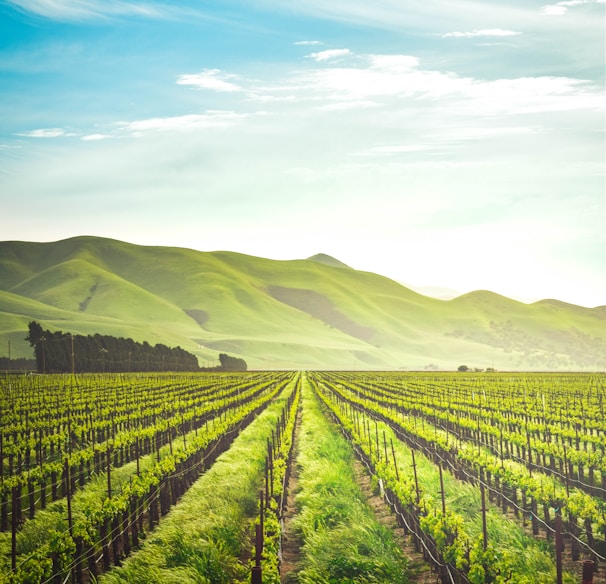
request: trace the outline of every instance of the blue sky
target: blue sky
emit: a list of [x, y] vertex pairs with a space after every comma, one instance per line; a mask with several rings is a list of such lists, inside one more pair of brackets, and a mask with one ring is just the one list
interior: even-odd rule
[[377, 272], [412, 285], [440, 285], [459, 291], [486, 289], [528, 301], [551, 297], [588, 306], [606, 304], [606, 198], [605, 189], [604, 0], [569, 0], [550, 4], [533, 0], [427, 0], [422, 3], [405, 0], [300, 0], [150, 2], [106, 0], [0, 0], [0, 240], [52, 241], [81, 234], [105, 236], [141, 244], [182, 246], [207, 251], [222, 249], [278, 259], [302, 258], [325, 252], [356, 268]]

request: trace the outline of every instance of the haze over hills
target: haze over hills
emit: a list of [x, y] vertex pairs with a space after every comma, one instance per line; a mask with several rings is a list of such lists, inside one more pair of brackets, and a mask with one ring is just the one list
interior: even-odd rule
[[45, 328], [81, 334], [101, 333], [181, 347], [198, 355], [201, 365], [216, 363], [219, 351], [244, 358], [251, 369], [276, 368], [337, 369], [456, 369], [460, 364], [483, 368], [541, 370], [602, 370], [606, 362], [606, 307], [587, 308], [552, 300], [524, 304], [487, 291], [472, 292], [448, 301], [426, 297], [386, 277], [353, 269], [323, 253], [304, 260], [278, 261], [229, 252], [203, 252], [179, 248], [140, 246], [109, 239], [82, 236], [52, 243], [0, 242], [0, 341], [5, 348], [9, 339], [14, 357], [31, 357], [32, 350], [24, 339], [29, 321], [36, 320]]
[[463, 294], [462, 292], [449, 288], [437, 286], [421, 286], [413, 285], [409, 283], [401, 282], [403, 286], [407, 287], [423, 295], [443, 300], [450, 300]]

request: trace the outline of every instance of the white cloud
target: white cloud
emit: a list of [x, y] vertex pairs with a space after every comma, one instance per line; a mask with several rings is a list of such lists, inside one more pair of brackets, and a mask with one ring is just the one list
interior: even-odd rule
[[557, 5], [547, 5], [542, 7], [541, 14], [552, 16], [559, 16], [565, 14], [568, 10], [568, 8], [563, 6]]
[[587, 81], [564, 77], [531, 77], [486, 81], [445, 72], [423, 69], [417, 57], [402, 55], [367, 55], [360, 58], [360, 65], [349, 67], [333, 67], [302, 72], [296, 80], [296, 85], [313, 92], [315, 100], [325, 99], [329, 103], [357, 102], [362, 103], [383, 99], [386, 106], [389, 99], [397, 97], [411, 100], [409, 106], [416, 102], [421, 107], [421, 100], [441, 100], [442, 105], [451, 109], [452, 113], [485, 115], [593, 109], [598, 110], [603, 108], [603, 93]]
[[47, 128], [45, 129], [38, 129], [30, 131], [18, 133], [17, 135], [26, 137], [37, 138], [54, 138], [68, 136], [74, 134], [68, 134], [64, 129], [60, 128]]
[[466, 38], [489, 37], [507, 37], [521, 35], [521, 32], [499, 29], [484, 29], [480, 30], [474, 29], [473, 31], [463, 32], [451, 32], [443, 34], [441, 38]]
[[[189, 114], [177, 116], [157, 117], [138, 120], [117, 122], [103, 132], [84, 134], [80, 139], [87, 142], [97, 142], [110, 139], [132, 136], [138, 137], [157, 132], [174, 133], [194, 132], [203, 129], [230, 127], [249, 116], [248, 114], [241, 114], [230, 111], [216, 110], [210, 110], [202, 114]], [[46, 129], [18, 134], [23, 136], [48, 138], [64, 136], [73, 136], [77, 134], [67, 133], [60, 129]], [[264, 112], [257, 112], [253, 115], [261, 116]]]
[[551, 16], [560, 16], [566, 14], [570, 8], [587, 4], [602, 4], [606, 3], [606, 0], [566, 0], [550, 5], [544, 5], [541, 9], [541, 14]]
[[208, 89], [220, 92], [234, 92], [243, 91], [240, 86], [227, 80], [237, 78], [232, 74], [226, 74], [218, 69], [206, 69], [201, 72], [196, 74], [188, 74], [180, 75], [177, 80], [177, 84], [193, 86], [202, 89]]
[[83, 136], [82, 136], [81, 140], [86, 141], [98, 141], [106, 139], [111, 138], [111, 135], [98, 133], [93, 133], [95, 134], [90, 134]]
[[228, 111], [220, 111], [210, 111], [204, 114], [193, 114], [169, 117], [162, 117], [152, 118], [127, 122], [121, 122], [117, 124], [118, 128], [118, 134], [125, 134], [139, 136], [152, 132], [188, 132], [208, 128], [213, 128], [230, 126], [248, 116]]
[[348, 49], [329, 49], [331, 50], [320, 51], [322, 52], [311, 53], [308, 57], [318, 62], [324, 62], [343, 57], [350, 55], [351, 51]]
[[320, 41], [316, 40], [308, 40], [304, 41], [298, 41], [293, 43], [294, 45], [301, 46], [314, 46], [323, 45], [324, 43]]

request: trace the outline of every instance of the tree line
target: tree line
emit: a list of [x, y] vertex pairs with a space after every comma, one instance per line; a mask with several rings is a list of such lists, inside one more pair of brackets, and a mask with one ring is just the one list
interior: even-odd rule
[[233, 357], [223, 353], [219, 354], [220, 365], [220, 369], [227, 371], [247, 371], [247, 365], [244, 359]]
[[34, 359], [22, 358], [16, 358], [0, 357], [0, 371], [8, 371], [12, 370], [17, 371], [28, 371], [32, 370], [36, 368], [36, 362]]
[[[87, 336], [43, 329], [39, 323], [31, 321], [26, 339], [33, 348], [38, 372], [42, 373], [125, 372], [174, 371], [201, 371], [196, 356], [179, 347], [171, 348], [162, 344], [151, 345], [145, 341], [141, 343], [129, 338], [116, 337], [97, 334]], [[235, 371], [248, 369], [245, 361], [225, 354], [219, 354], [220, 366], [212, 369]]]

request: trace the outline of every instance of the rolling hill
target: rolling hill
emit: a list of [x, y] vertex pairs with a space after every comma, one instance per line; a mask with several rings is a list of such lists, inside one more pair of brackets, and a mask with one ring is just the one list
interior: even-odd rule
[[278, 261], [229, 252], [201, 252], [180, 248], [141, 246], [103, 238], [82, 236], [51, 243], [0, 242], [0, 345], [5, 347], [10, 339], [13, 357], [31, 357], [32, 351], [25, 339], [28, 321], [36, 320], [48, 329], [85, 334], [96, 332], [185, 348], [199, 356], [200, 364], [216, 364], [219, 351], [245, 358], [250, 368], [351, 369], [454, 369], [461, 364], [482, 368], [542, 370], [603, 370], [606, 352], [606, 307], [585, 308], [553, 300], [524, 304], [487, 291], [472, 292], [448, 301], [426, 297], [380, 275], [358, 271], [322, 253], [305, 260]]

